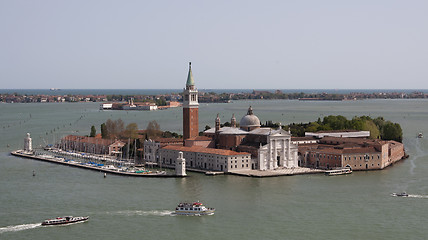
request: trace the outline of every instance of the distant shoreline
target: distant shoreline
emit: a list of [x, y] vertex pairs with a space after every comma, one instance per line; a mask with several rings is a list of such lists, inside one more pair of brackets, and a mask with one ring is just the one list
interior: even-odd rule
[[[340, 90], [271, 90], [227, 89], [207, 90], [199, 90], [198, 99], [200, 103], [225, 103], [238, 100], [273, 99], [282, 99], [308, 101], [348, 101], [370, 99], [428, 99], [428, 90], [373, 90], [346, 90], [350, 93], [340, 93]], [[159, 106], [163, 106], [168, 105], [168, 102], [182, 102], [182, 95], [179, 89], [161, 90], [152, 89], [150, 90], [109, 90], [103, 89], [83, 90], [35, 90], [37, 89], [27, 90], [24, 89], [20, 90], [8, 90], [14, 93], [3, 93], [0, 92], [0, 102], [5, 103], [34, 103], [38, 102], [42, 103], [49, 102], [92, 102], [129, 103], [133, 102], [138, 103], [150, 103]]]
[[[171, 89], [57, 89], [53, 90], [49, 89], [0, 89], [0, 94], [12, 94], [14, 93], [32, 95], [52, 95], [75, 94], [86, 94], [101, 95], [118, 94], [127, 95], [131, 94], [135, 95], [140, 94], [144, 95], [159, 94], [164, 94], [181, 93], [184, 89], [176, 89]], [[199, 88], [199, 92], [214, 92], [218, 94], [223, 93], [248, 93], [254, 91], [266, 91], [273, 92], [278, 90], [287, 93], [298, 93], [302, 92], [307, 93], [324, 93], [347, 94], [355, 92], [366, 93], [388, 93], [397, 92], [408, 93], [417, 92], [428, 93], [428, 89], [221, 89]]]

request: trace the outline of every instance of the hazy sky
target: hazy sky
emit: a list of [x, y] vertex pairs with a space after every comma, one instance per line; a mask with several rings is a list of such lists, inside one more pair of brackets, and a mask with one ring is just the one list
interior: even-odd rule
[[101, 88], [144, 89], [183, 88], [187, 79], [188, 61], [192, 61], [192, 68], [197, 88], [297, 89], [301, 88], [336, 89], [398, 88], [417, 89], [428, 89], [428, 0], [406, 0], [339, 0], [221, 1], [183, 1], [157, 1], [57, 0], [0, 0], [0, 88]]

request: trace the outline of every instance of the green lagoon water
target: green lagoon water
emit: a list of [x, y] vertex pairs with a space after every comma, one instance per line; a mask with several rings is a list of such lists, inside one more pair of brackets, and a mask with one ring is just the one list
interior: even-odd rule
[[[181, 132], [181, 108], [150, 112], [100, 111], [97, 103], [0, 104], [0, 239], [215, 239], [426, 239], [428, 235], [426, 220], [428, 213], [428, 140], [415, 138], [418, 132], [428, 133], [428, 100], [376, 100], [333, 102], [305, 102], [282, 100], [269, 101], [241, 101], [225, 104], [200, 104], [200, 128], [209, 125], [213, 126], [216, 115], [220, 113], [222, 122], [229, 121], [233, 112], [240, 119], [251, 105], [262, 122], [269, 120], [283, 123], [312, 121], [324, 116], [341, 114], [349, 118], [356, 115], [382, 116], [391, 121], [400, 123], [403, 129], [405, 146], [410, 158], [381, 171], [355, 172], [348, 176], [329, 177], [322, 175], [306, 175], [258, 179], [233, 176], [207, 176], [191, 172], [186, 179], [159, 179], [126, 177], [109, 175], [104, 179], [102, 173], [10, 156], [9, 151], [22, 148], [24, 135], [30, 131], [35, 146], [41, 146], [54, 141], [67, 134], [89, 134], [91, 125], [98, 126], [108, 118], [114, 119], [121, 118], [127, 123], [136, 122], [140, 128], [145, 128], [150, 120], [157, 120], [163, 130]], [[171, 213], [178, 202], [199, 200], [216, 209], [215, 215], [198, 217], [172, 216]], [[38, 227], [42, 220], [63, 215], [90, 216], [89, 222], [59, 227]], [[405, 191], [411, 195], [407, 198], [391, 197], [390, 193]], [[34, 169], [36, 176], [31, 176]]]

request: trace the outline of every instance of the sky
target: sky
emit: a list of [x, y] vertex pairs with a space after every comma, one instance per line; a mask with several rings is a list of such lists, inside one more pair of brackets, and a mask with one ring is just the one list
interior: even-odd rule
[[50, 88], [73, 89], [179, 89], [184, 87], [187, 78], [188, 62], [192, 61], [192, 69], [196, 87], [200, 89], [428, 89], [428, 0], [332, 0], [228, 1], [218, 0], [214, 1], [116, 0], [0, 0], [0, 89], [41, 89]]

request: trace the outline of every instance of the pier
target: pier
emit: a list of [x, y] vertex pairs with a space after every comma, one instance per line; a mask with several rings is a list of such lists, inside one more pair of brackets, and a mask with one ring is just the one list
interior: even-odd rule
[[170, 178], [181, 178], [186, 176], [179, 176], [172, 174], [168, 174], [165, 172], [141, 173], [121, 171], [117, 169], [113, 169], [103, 168], [98, 166], [94, 166], [83, 164], [79, 162], [67, 162], [50, 155], [36, 155], [32, 152], [21, 150], [11, 151], [11, 155], [26, 158], [48, 162], [81, 168], [107, 173], [125, 176], [136, 177], [147, 177]]

